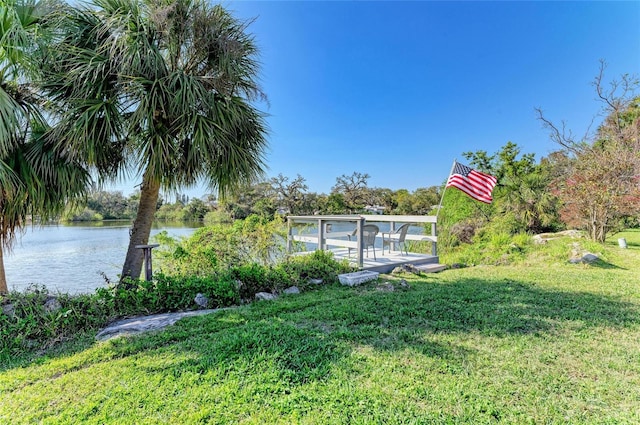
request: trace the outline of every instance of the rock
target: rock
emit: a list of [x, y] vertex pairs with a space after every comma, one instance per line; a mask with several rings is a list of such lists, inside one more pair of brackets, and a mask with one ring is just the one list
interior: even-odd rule
[[120, 336], [131, 335], [151, 331], [158, 330], [168, 326], [172, 325], [177, 321], [184, 317], [188, 317], [216, 312], [225, 309], [211, 309], [209, 310], [201, 310], [188, 312], [168, 313], [159, 314], [148, 316], [144, 316], [121, 320], [111, 324], [97, 334], [96, 339], [101, 341]]
[[207, 308], [209, 300], [208, 299], [204, 294], [200, 293], [198, 293], [194, 299], [194, 301], [199, 307], [203, 308]]
[[586, 253], [581, 257], [577, 257], [575, 256], [568, 261], [572, 264], [584, 263], [589, 264], [590, 264], [598, 260], [600, 258], [596, 255], [591, 253]]
[[299, 288], [296, 286], [292, 286], [288, 288], [286, 288], [283, 292], [286, 294], [299, 294], [300, 292]]
[[61, 304], [60, 303], [57, 299], [56, 297], [48, 296], [43, 306], [44, 310], [47, 312], [53, 312], [58, 310], [62, 308]]
[[15, 308], [14, 304], [8, 304], [2, 306], [2, 313], [11, 318], [14, 318], [15, 316]]
[[410, 285], [408, 283], [405, 279], [402, 279], [399, 283], [399, 284], [402, 288], [409, 289], [410, 289]]
[[568, 236], [572, 238], [580, 238], [584, 235], [579, 230], [571, 229], [569, 230], [567, 230], [558, 232], [559, 234], [564, 236]]
[[307, 281], [311, 284], [313, 284], [318, 285], [323, 283], [323, 279], [310, 279]]
[[561, 238], [562, 237], [569, 237], [574, 239], [577, 238], [582, 238], [583, 234], [577, 230], [566, 230], [561, 232], [553, 233], [543, 233], [535, 235], [532, 237], [534, 244], [546, 244], [548, 241]]
[[546, 244], [548, 243], [548, 239], [545, 239], [541, 236], [543, 235], [535, 235], [534, 234], [533, 239], [534, 244]]
[[387, 292], [394, 292], [395, 290], [395, 288], [392, 283], [388, 282], [384, 282], [376, 286], [376, 289], [380, 291]]
[[411, 264], [404, 264], [402, 265], [397, 267], [393, 269], [392, 274], [406, 273], [419, 274], [421, 273], [421, 269], [420, 271], [415, 265]]
[[268, 300], [266, 301], [274, 300], [277, 298], [275, 294], [264, 292], [259, 292], [255, 294], [255, 299], [258, 300]]

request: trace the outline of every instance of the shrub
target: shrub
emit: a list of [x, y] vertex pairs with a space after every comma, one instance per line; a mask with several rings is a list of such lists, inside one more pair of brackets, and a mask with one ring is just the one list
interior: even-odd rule
[[203, 221], [205, 225], [209, 226], [217, 224], [230, 224], [234, 221], [231, 215], [222, 210], [215, 210], [209, 212], [204, 216]]
[[251, 216], [244, 220], [237, 220], [230, 226], [221, 224], [204, 227], [195, 231], [192, 236], [184, 240], [167, 244], [163, 243], [164, 249], [157, 251], [158, 261], [163, 271], [169, 274], [182, 275], [195, 275], [206, 276], [229, 268], [239, 264], [247, 264], [255, 262], [264, 265], [273, 264], [284, 256], [285, 240], [285, 227], [282, 219], [275, 219], [271, 220], [257, 216]]
[[[58, 342], [71, 338], [80, 332], [99, 328], [108, 323], [112, 313], [109, 307], [103, 303], [94, 295], [77, 295], [59, 294], [53, 297], [45, 287], [33, 285], [22, 293], [14, 292], [7, 295], [0, 299], [3, 308], [0, 312], [0, 353], [4, 356], [17, 354], [23, 351], [38, 348], [47, 348]], [[53, 302], [54, 299], [57, 303], [57, 309], [49, 309], [45, 307], [47, 301]]]
[[245, 265], [233, 267], [229, 269], [225, 276], [237, 284], [239, 292], [240, 298], [245, 300], [250, 299], [258, 292], [279, 292], [289, 286], [291, 286], [291, 282], [289, 278], [280, 268], [264, 266], [254, 263]]
[[488, 264], [489, 265], [504, 265], [513, 263], [522, 259], [526, 253], [530, 251], [532, 244], [531, 237], [525, 233], [513, 235], [498, 232], [494, 233], [481, 229], [474, 239], [474, 244], [464, 244], [450, 250], [445, 254], [441, 256], [441, 260], [449, 264], [458, 263], [470, 265]]
[[324, 283], [329, 284], [338, 282], [338, 274], [353, 271], [354, 267], [350, 266], [347, 260], [343, 260], [339, 262], [335, 260], [332, 253], [328, 251], [317, 250], [311, 254], [292, 256], [288, 258], [278, 266], [289, 278], [290, 283], [305, 287], [308, 283], [309, 279], [322, 279]]
[[[3, 308], [0, 312], [0, 357], [8, 356], [37, 348], [47, 348], [58, 342], [68, 339], [83, 331], [97, 330], [116, 318], [192, 309], [197, 307], [193, 299], [200, 292], [209, 299], [209, 308], [214, 308], [238, 304], [240, 300], [236, 282], [227, 276], [215, 277], [200, 277], [196, 276], [180, 277], [156, 274], [154, 281], [132, 280], [128, 281], [126, 286], [115, 286], [97, 289], [95, 293], [77, 295], [57, 294], [54, 298], [44, 286], [32, 286], [24, 292], [13, 292], [0, 299]], [[58, 307], [50, 311], [45, 307], [46, 303], [54, 299]]]
[[169, 276], [158, 272], [152, 281], [138, 280], [128, 280], [125, 285], [120, 285], [109, 288], [100, 288], [95, 291], [102, 302], [111, 307], [117, 316], [123, 316], [177, 311], [193, 309], [196, 305], [193, 300], [199, 292], [209, 299], [209, 309], [237, 304], [239, 300], [238, 293], [235, 283], [228, 279], [219, 279], [213, 276], [204, 277], [200, 276]]

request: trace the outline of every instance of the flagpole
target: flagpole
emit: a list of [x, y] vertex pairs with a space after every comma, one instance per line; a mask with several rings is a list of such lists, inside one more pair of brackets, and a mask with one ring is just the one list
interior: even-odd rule
[[458, 159], [454, 159], [450, 172], [445, 183], [445, 186], [441, 196], [441, 198], [436, 214], [436, 223], [438, 218], [442, 205], [447, 186], [448, 181], [452, 174]]

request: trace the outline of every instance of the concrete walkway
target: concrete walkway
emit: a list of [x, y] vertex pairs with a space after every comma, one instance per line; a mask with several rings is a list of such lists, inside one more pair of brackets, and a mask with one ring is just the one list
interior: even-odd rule
[[142, 316], [121, 320], [113, 323], [102, 330], [96, 335], [96, 339], [102, 341], [112, 338], [125, 335], [133, 335], [145, 332], [162, 329], [173, 324], [182, 318], [207, 314], [222, 310], [223, 309], [208, 309], [202, 310], [183, 312], [169, 313], [165, 313], [147, 316]]

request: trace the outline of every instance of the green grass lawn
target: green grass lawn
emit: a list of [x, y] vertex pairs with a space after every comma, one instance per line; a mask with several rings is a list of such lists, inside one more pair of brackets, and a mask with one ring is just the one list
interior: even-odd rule
[[[86, 337], [35, 360], [18, 359], [0, 369], [0, 423], [103, 423], [124, 424], [259, 423], [362, 424], [379, 423], [640, 424], [640, 232], [626, 232], [599, 248], [603, 260], [593, 265], [567, 264], [572, 240], [553, 241], [514, 266], [482, 266], [421, 276], [384, 276], [380, 282], [407, 279], [411, 288], [392, 292], [381, 291], [375, 283], [355, 288], [337, 286], [186, 320], [156, 334], [97, 343]], [[626, 236], [630, 249], [618, 249], [616, 239]]]

